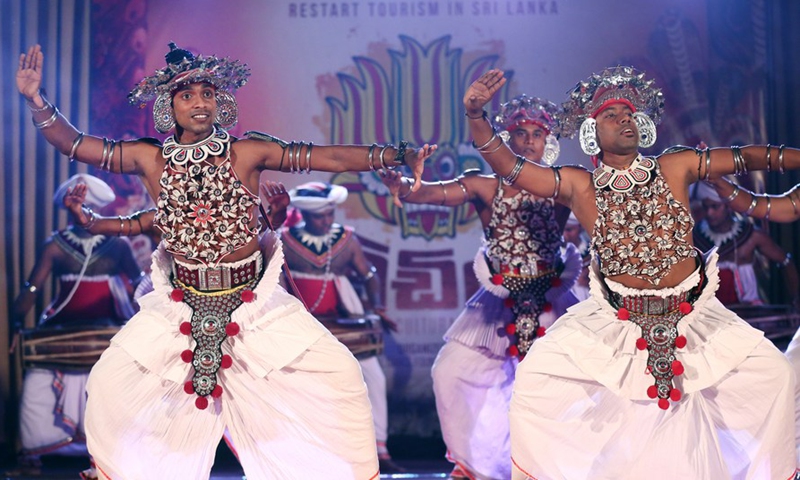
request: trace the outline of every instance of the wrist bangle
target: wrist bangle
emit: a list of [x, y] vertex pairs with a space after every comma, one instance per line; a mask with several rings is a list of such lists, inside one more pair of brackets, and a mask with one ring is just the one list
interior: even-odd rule
[[34, 125], [37, 129], [42, 129], [47, 128], [54, 124], [58, 118], [59, 112], [55, 106], [52, 116], [41, 122], [36, 122], [33, 118], [31, 119]]
[[734, 185], [734, 189], [732, 193], [729, 196], [724, 199], [725, 203], [729, 203], [733, 201], [740, 192], [741, 190], [739, 186], [738, 185]]
[[405, 181], [407, 177], [403, 177], [401, 181], [401, 189], [403, 185], [408, 185], [409, 189], [407, 193], [403, 195], [403, 194], [398, 193], [398, 199], [404, 199], [411, 195], [412, 191], [412, 185], [409, 184]]
[[475, 120], [482, 119], [488, 119], [488, 113], [484, 110], [483, 109], [481, 115], [477, 116], [470, 116], [468, 112], [465, 112], [465, 116], [469, 119]]

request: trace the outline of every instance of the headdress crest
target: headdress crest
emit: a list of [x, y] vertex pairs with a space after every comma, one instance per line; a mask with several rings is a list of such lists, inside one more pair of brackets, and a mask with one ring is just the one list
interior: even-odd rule
[[247, 65], [239, 61], [224, 57], [196, 55], [187, 50], [179, 48], [172, 41], [169, 45], [170, 50], [165, 56], [167, 66], [157, 71], [152, 75], [144, 78], [139, 83], [128, 95], [128, 99], [131, 104], [142, 106], [152, 99], [162, 94], [171, 92], [179, 86], [187, 83], [206, 82], [213, 84], [217, 89], [228, 90], [234, 90], [246, 84], [250, 71]]
[[637, 111], [646, 115], [656, 124], [660, 122], [664, 107], [663, 95], [660, 89], [655, 86], [654, 80], [645, 79], [644, 74], [628, 66], [619, 66], [605, 69], [600, 74], [593, 74], [586, 80], [578, 83], [574, 89], [570, 92], [568, 101], [562, 104], [562, 112], [559, 119], [560, 134], [569, 138], [576, 134], [585, 120], [594, 116], [603, 105], [610, 100], [623, 100], [629, 102]]
[[494, 126], [501, 130], [509, 130], [522, 123], [533, 123], [539, 125], [549, 133], [553, 131], [557, 124], [556, 115], [558, 108], [555, 104], [546, 100], [536, 97], [532, 97], [522, 94], [501, 105], [500, 110], [494, 115], [493, 120]]

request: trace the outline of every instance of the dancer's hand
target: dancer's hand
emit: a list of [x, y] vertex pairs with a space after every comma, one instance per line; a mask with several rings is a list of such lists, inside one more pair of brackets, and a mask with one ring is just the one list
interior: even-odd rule
[[267, 205], [266, 210], [269, 220], [273, 228], [279, 228], [285, 222], [287, 215], [287, 208], [290, 202], [290, 197], [283, 183], [266, 180], [260, 184], [260, 192], [262, 196], [266, 201]]
[[30, 47], [27, 53], [20, 54], [18, 70], [16, 76], [16, 81], [19, 92], [30, 103], [36, 108], [40, 108], [44, 107], [44, 101], [40, 94], [40, 90], [42, 78], [43, 60], [43, 55], [40, 45], [35, 45]]
[[383, 169], [379, 171], [380, 173], [381, 179], [384, 184], [389, 190], [391, 196], [392, 196], [394, 205], [399, 208], [403, 208], [402, 202], [399, 197], [401, 188], [403, 185], [403, 176], [401, 172], [397, 171]]
[[438, 149], [437, 145], [433, 145], [425, 144], [420, 148], [413, 152], [408, 152], [406, 155], [406, 164], [411, 170], [415, 182], [410, 190], [415, 191], [421, 187], [422, 176], [424, 169], [424, 162]]
[[467, 114], [471, 117], [476, 117], [481, 115], [484, 107], [493, 97], [506, 82], [503, 71], [498, 69], [492, 69], [485, 73], [470, 85], [465, 93], [463, 101]]
[[85, 200], [88, 189], [87, 184], [78, 183], [73, 188], [68, 188], [66, 194], [63, 199], [63, 204], [74, 216], [77, 224], [86, 224], [90, 220], [86, 215], [82, 207]]

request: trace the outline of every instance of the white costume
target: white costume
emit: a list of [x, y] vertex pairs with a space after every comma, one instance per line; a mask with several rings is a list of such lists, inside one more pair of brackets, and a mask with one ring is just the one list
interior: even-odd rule
[[181, 323], [189, 320], [192, 310], [184, 303], [170, 300], [170, 258], [161, 245], [154, 255], [152, 278], [155, 290], [140, 299], [141, 311], [128, 322], [96, 365], [88, 383], [89, 398], [87, 420], [88, 445], [100, 471], [110, 479], [150, 479], [155, 471], [162, 478], [194, 480], [208, 478], [217, 446], [227, 427], [246, 475], [255, 479], [270, 478], [292, 480], [302, 478], [377, 479], [378, 467], [369, 405], [359, 366], [351, 354], [310, 315], [296, 298], [288, 294], [278, 283], [283, 256], [280, 244], [271, 233], [262, 237], [264, 259], [269, 259], [261, 278], [253, 290], [255, 301], [243, 304], [232, 313], [232, 320], [241, 326], [241, 332], [222, 345], [223, 351], [234, 359], [231, 367], [217, 374], [224, 393], [205, 409], [194, 408], [195, 398], [184, 391], [184, 382], [191, 378], [189, 366], [181, 359], [181, 351], [191, 347], [191, 338], [178, 330]]

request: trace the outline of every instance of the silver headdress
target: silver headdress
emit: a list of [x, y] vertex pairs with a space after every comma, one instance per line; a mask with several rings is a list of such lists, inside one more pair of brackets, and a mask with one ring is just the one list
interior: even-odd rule
[[176, 43], [169, 43], [170, 50], [165, 56], [167, 66], [144, 78], [128, 95], [128, 99], [131, 104], [143, 107], [149, 100], [156, 98], [154, 109], [154, 119], [156, 128], [163, 133], [171, 129], [174, 125], [171, 108], [171, 93], [180, 86], [191, 83], [208, 82], [216, 87], [218, 107], [217, 121], [224, 129], [234, 125], [238, 119], [238, 108], [234, 96], [229, 92], [245, 85], [250, 74], [248, 66], [240, 61], [212, 56], [195, 55], [191, 52], [177, 47]]
[[[592, 119], [609, 101], [619, 100], [630, 104], [638, 115], [637, 124], [649, 122], [644, 131], [640, 128], [640, 133], [642, 146], [651, 146], [655, 141], [655, 124], [660, 122], [664, 107], [663, 93], [655, 85], [654, 80], [646, 80], [644, 74], [628, 66], [618, 66], [606, 69], [598, 74], [594, 74], [586, 80], [578, 83], [570, 93], [569, 100], [562, 104], [562, 112], [559, 119], [559, 133], [563, 136], [571, 138], [582, 129], [591, 130], [583, 123], [588, 119]], [[653, 137], [644, 138], [645, 134]]]
[[500, 131], [499, 135], [508, 143], [510, 136], [510, 132], [520, 124], [536, 124], [546, 131], [545, 149], [542, 160], [549, 165], [553, 164], [559, 155], [560, 149], [557, 138], [558, 118], [559, 107], [552, 102], [536, 97], [530, 97], [522, 94], [502, 104], [499, 111], [492, 118], [494, 127]]

